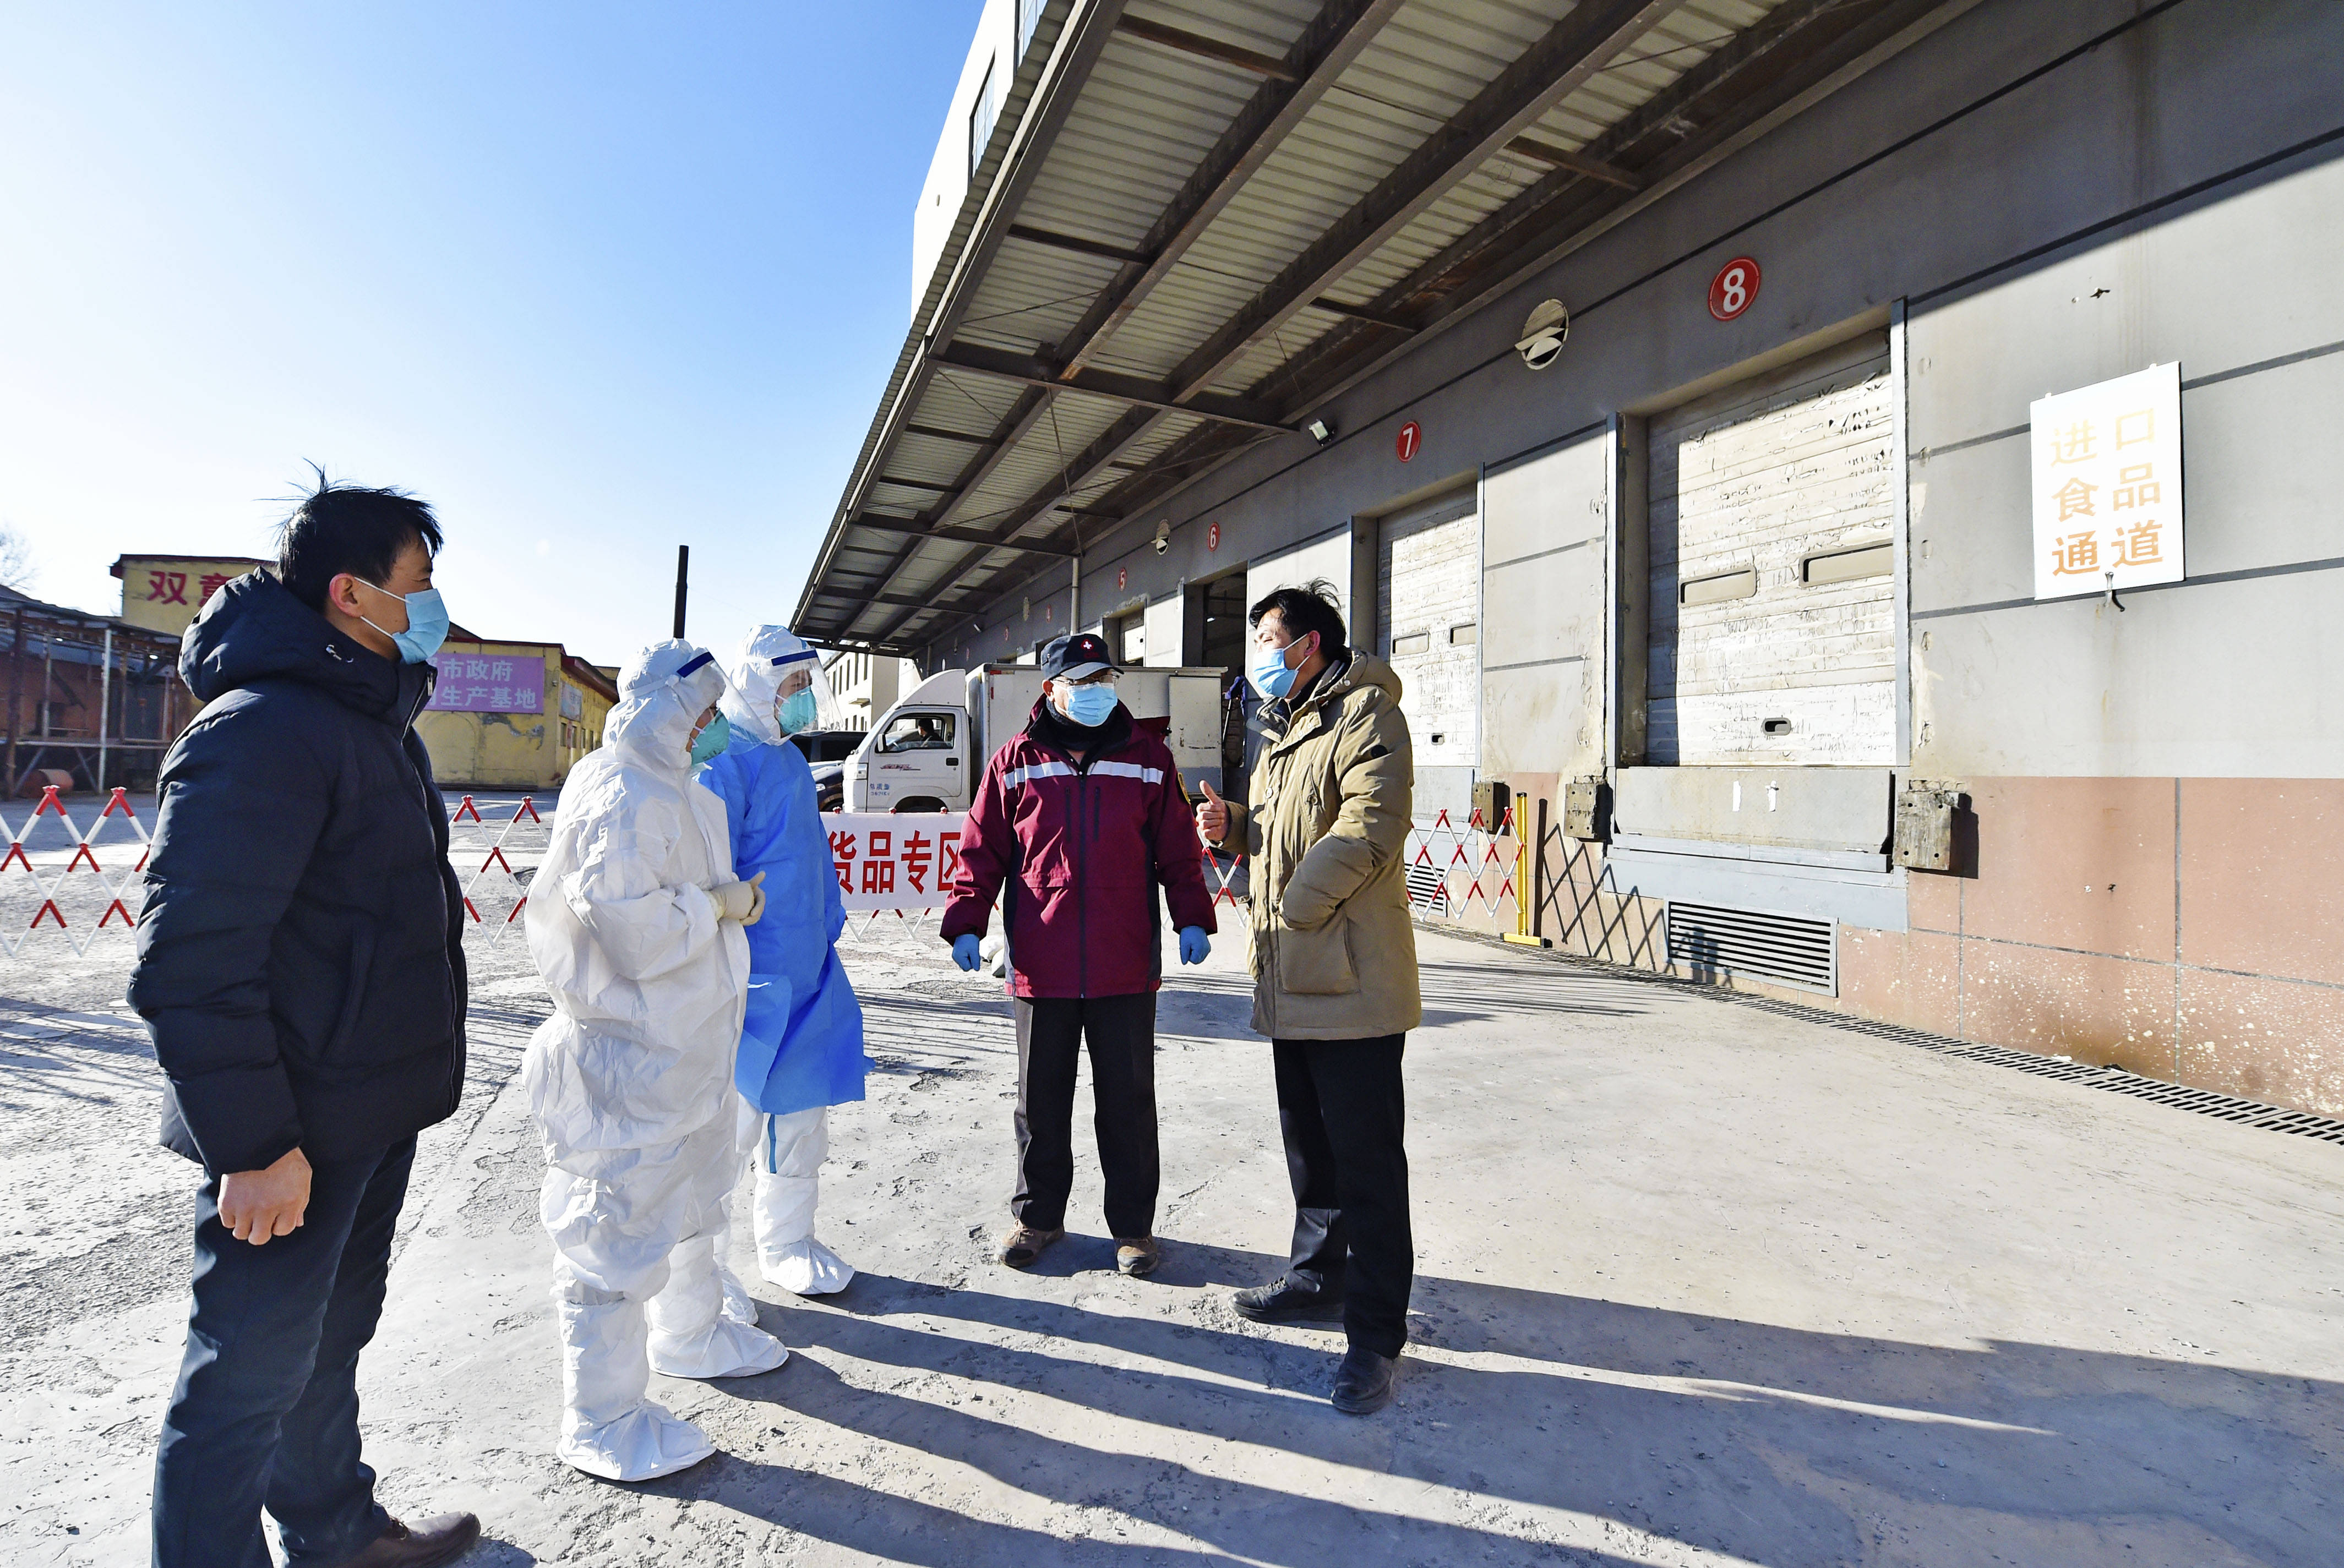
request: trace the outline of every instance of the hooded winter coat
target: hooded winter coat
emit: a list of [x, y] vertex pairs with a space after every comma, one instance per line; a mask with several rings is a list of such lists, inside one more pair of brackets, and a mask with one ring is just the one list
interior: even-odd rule
[[995, 898], [1002, 891], [1014, 996], [1032, 998], [1105, 997], [1152, 991], [1161, 987], [1161, 909], [1168, 902], [1175, 928], [1217, 930], [1193, 818], [1169, 749], [1119, 704], [1076, 761], [1062, 739], [1067, 729], [1046, 714], [1046, 697], [1038, 701], [1026, 727], [991, 759], [962, 833], [960, 869], [939, 930], [945, 940], [984, 932]]
[[1267, 702], [1258, 714], [1269, 736], [1250, 774], [1248, 806], [1232, 805], [1225, 842], [1253, 857], [1250, 872], [1254, 1030], [1275, 1039], [1367, 1039], [1404, 1032], [1421, 1022], [1419, 974], [1403, 876], [1411, 807], [1412, 752], [1398, 676], [1385, 661], [1355, 649], [1340, 668], [1330, 668], [1297, 703]]
[[128, 1000], [150, 1026], [166, 1083], [163, 1142], [217, 1175], [266, 1168], [296, 1146], [314, 1163], [376, 1152], [453, 1113], [464, 1082], [466, 985], [461, 893], [449, 863], [445, 809], [413, 720], [431, 697], [433, 668], [391, 661], [341, 634], [264, 570], [222, 587], [184, 636], [180, 669], [188, 689], [208, 705], [167, 754]]

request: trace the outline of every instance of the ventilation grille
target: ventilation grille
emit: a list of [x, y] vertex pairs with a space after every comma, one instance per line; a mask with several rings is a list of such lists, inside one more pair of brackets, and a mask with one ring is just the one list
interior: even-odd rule
[[1409, 904], [1417, 910], [1445, 915], [1452, 912], [1446, 877], [1440, 869], [1428, 863], [1420, 863], [1409, 866], [1405, 876]]
[[1698, 975], [1743, 976], [1830, 995], [1836, 995], [1834, 923], [1830, 919], [1774, 913], [1672, 901], [1667, 907], [1667, 950], [1671, 963], [1685, 965]]

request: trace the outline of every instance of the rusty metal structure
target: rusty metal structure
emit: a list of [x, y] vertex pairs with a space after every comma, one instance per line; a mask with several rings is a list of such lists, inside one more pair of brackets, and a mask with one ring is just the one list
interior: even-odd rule
[[70, 775], [75, 788], [102, 792], [115, 786], [152, 779], [167, 749], [200, 708], [178, 679], [179, 638], [112, 617], [46, 603], [0, 587], [0, 657], [5, 659], [6, 711], [5, 770], [7, 791], [12, 798], [53, 772]]

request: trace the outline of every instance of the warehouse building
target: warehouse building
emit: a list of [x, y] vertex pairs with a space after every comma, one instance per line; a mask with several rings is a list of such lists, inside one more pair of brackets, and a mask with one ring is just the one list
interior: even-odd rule
[[921, 208], [913, 325], [803, 598], [797, 625], [839, 647], [947, 667], [1028, 650], [1042, 622], [1098, 627], [1147, 663], [1241, 668], [1245, 605], [1281, 582], [1335, 583], [1360, 645], [1389, 658], [1407, 685], [1425, 839], [1481, 809], [1505, 836], [1470, 850], [1522, 871], [1478, 902], [1436, 865], [1419, 890], [1427, 918], [1472, 920], [1602, 957], [2309, 1110], [2344, 1111], [2344, 711], [2328, 628], [2344, 609], [2337, 504], [2324, 466], [2344, 404], [2344, 295], [2327, 283], [2344, 235], [2344, 8], [2317, 0], [1526, 0], [1008, 2], [987, 7]]

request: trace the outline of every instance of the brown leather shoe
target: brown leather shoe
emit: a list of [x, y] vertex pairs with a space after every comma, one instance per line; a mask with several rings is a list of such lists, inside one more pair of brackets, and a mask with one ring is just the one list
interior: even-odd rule
[[480, 1539], [480, 1524], [471, 1513], [451, 1513], [430, 1517], [411, 1527], [394, 1520], [384, 1533], [360, 1553], [341, 1564], [339, 1568], [440, 1568], [459, 1559]]
[[1117, 1239], [1116, 1266], [1122, 1274], [1131, 1277], [1143, 1277], [1154, 1272], [1160, 1262], [1161, 1253], [1160, 1243], [1152, 1236], [1131, 1239]]
[[1064, 1238], [1064, 1229], [1040, 1230], [1019, 1223], [1003, 1239], [998, 1254], [999, 1261], [1006, 1266], [1022, 1269], [1032, 1264], [1044, 1250]]

